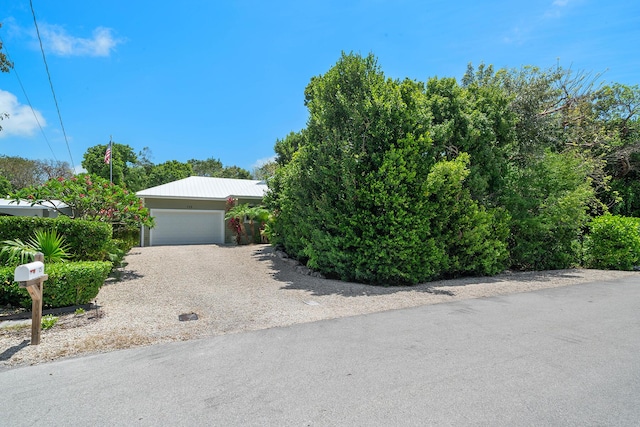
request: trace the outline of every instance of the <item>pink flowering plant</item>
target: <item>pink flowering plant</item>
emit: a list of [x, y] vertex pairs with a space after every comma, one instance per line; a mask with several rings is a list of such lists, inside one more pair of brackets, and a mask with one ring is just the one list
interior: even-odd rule
[[237, 213], [237, 200], [233, 198], [229, 197], [226, 202], [225, 211], [225, 218], [228, 222], [227, 224], [229, 228], [233, 233], [237, 244], [241, 244], [243, 234], [245, 234], [241, 216]]
[[116, 185], [103, 178], [88, 174], [80, 174], [69, 179], [62, 178], [52, 179], [40, 186], [26, 187], [10, 195], [16, 203], [28, 200], [32, 205], [39, 204], [52, 208], [60, 214], [76, 219], [92, 220], [110, 223], [113, 227], [114, 231], [119, 230], [135, 229], [143, 225], [152, 227], [154, 223], [148, 209], [144, 207], [141, 199], [121, 186]]

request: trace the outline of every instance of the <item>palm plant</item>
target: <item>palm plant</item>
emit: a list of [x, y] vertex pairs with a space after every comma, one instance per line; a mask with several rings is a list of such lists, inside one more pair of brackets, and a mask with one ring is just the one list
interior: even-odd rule
[[248, 236], [244, 224], [244, 219], [247, 215], [247, 213], [250, 209], [248, 204], [242, 204], [240, 205], [234, 206], [228, 210], [225, 216], [225, 220], [230, 221], [229, 225], [230, 227], [236, 235], [236, 240], [237, 244], [241, 244], [243, 234], [248, 242]]
[[256, 206], [249, 208], [246, 212], [247, 218], [249, 219], [250, 227], [252, 234], [254, 243], [260, 243], [261, 239], [261, 234], [257, 235], [255, 233], [254, 221], [257, 221], [260, 226], [260, 230], [263, 230], [266, 222], [269, 219], [270, 213], [267, 209], [262, 206]]
[[56, 230], [45, 230], [39, 229], [34, 231], [33, 235], [26, 243], [19, 239], [2, 241], [3, 246], [0, 252], [0, 256], [7, 258], [7, 264], [11, 265], [18, 262], [23, 263], [28, 262], [33, 260], [37, 252], [43, 253], [45, 262], [49, 263], [54, 262], [65, 262], [69, 257], [69, 246], [65, 244], [64, 237], [59, 235]]

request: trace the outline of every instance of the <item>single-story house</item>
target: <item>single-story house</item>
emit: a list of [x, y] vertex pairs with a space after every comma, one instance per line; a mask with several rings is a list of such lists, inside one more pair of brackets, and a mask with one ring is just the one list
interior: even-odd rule
[[0, 199], [0, 215], [5, 216], [33, 216], [54, 218], [58, 216], [58, 213], [54, 207], [64, 212], [69, 210], [66, 204], [59, 201], [45, 202], [31, 206], [31, 202], [27, 200], [22, 200], [17, 203], [11, 199]]
[[155, 228], [143, 227], [141, 234], [141, 246], [200, 244], [221, 244], [234, 242], [232, 232], [225, 225], [225, 207], [228, 198], [238, 199], [238, 204], [260, 205], [267, 190], [266, 181], [192, 176], [184, 179], [139, 191], [135, 194], [144, 201], [144, 206], [150, 209], [150, 214], [155, 220]]

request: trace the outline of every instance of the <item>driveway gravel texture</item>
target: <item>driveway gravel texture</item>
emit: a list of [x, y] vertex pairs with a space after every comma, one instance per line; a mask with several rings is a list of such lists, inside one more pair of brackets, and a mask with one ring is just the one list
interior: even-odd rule
[[[305, 274], [305, 270], [293, 260], [285, 258], [268, 245], [229, 246], [196, 245], [134, 248], [125, 258], [125, 266], [119, 270], [120, 278], [108, 278], [95, 300], [96, 307], [81, 315], [71, 314], [61, 315], [56, 326], [42, 331], [41, 344], [30, 346], [30, 322], [0, 321], [0, 368], [37, 364], [63, 358], [172, 341], [197, 339], [231, 333], [286, 326], [295, 324], [472, 298], [478, 298], [607, 280], [634, 275], [640, 278], [640, 272], [576, 269], [536, 272], [504, 273], [495, 277], [466, 278], [434, 282], [408, 287], [382, 287], [324, 279]], [[179, 315], [195, 313], [199, 320], [179, 321]]]

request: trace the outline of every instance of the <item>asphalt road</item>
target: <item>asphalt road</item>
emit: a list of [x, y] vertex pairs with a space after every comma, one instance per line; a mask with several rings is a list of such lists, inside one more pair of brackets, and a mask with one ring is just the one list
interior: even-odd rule
[[231, 426], [236, 425], [310, 426], [467, 425], [506, 426], [529, 425], [587, 426], [640, 425], [640, 284], [637, 276], [627, 279], [421, 307], [170, 344], [107, 353], [0, 372], [0, 426], [124, 425], [131, 426], [183, 425]]

